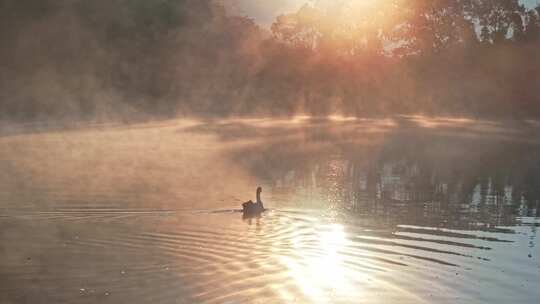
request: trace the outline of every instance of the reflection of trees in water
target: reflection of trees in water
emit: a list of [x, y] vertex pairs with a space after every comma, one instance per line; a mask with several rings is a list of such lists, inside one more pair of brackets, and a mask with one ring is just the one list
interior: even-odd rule
[[332, 208], [339, 208], [367, 215], [375, 215], [403, 223], [426, 224], [432, 226], [483, 228], [514, 223], [517, 216], [538, 216], [538, 202], [540, 198], [540, 167], [531, 147], [525, 144], [505, 143], [431, 136], [420, 133], [394, 135], [386, 139], [381, 145], [369, 146], [341, 143], [321, 143], [319, 149], [305, 150], [302, 143], [294, 142], [287, 145], [280, 144], [264, 151], [252, 151], [251, 155], [258, 155], [257, 161], [247, 165], [255, 167], [253, 172], [265, 172], [263, 178], [273, 184], [275, 191], [288, 193], [309, 190], [311, 196], [330, 204]]
[[[394, 128], [383, 128], [380, 121], [356, 121], [339, 123], [322, 119], [309, 119], [297, 124], [275, 123], [263, 120], [262, 124], [235, 122], [210, 122], [194, 127], [189, 131], [215, 134], [224, 141], [243, 140], [257, 140], [256, 145], [243, 145], [229, 155], [235, 163], [245, 168], [260, 181], [272, 186], [273, 199], [291, 203], [296, 207], [341, 209], [353, 213], [371, 216], [378, 221], [407, 224], [423, 224], [434, 226], [473, 228], [485, 228], [514, 223], [517, 216], [537, 216], [540, 199], [540, 148], [529, 141], [537, 129], [486, 122], [475, 122], [469, 125], [462, 125], [443, 120], [448, 125], [440, 125], [436, 128], [425, 128], [414, 119], [400, 118], [394, 120]], [[438, 120], [426, 120], [429, 124]]]

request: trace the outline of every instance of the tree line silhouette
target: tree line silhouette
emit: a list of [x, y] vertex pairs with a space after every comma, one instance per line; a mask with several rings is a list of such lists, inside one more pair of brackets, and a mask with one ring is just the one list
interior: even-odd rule
[[537, 92], [540, 82], [540, 7], [528, 9], [515, 0], [439, 0], [333, 1], [329, 4], [308, 3], [295, 12], [278, 16], [269, 30], [258, 26], [252, 18], [229, 14], [225, 3], [208, 0], [69, 0], [0, 0], [0, 119], [20, 121], [56, 119], [94, 119], [162, 117], [185, 115], [221, 116], [227, 115], [291, 115], [299, 113], [317, 115], [377, 116], [410, 113], [480, 117], [531, 118], [540, 116], [540, 105]]

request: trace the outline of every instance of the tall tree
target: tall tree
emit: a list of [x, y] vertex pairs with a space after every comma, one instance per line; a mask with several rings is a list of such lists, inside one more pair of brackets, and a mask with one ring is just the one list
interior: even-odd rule
[[527, 11], [526, 18], [526, 26], [524, 32], [524, 39], [526, 42], [530, 42], [537, 41], [540, 39], [540, 17], [539, 15], [540, 11], [540, 7], [539, 5], [536, 9], [532, 9]]
[[472, 0], [471, 13], [472, 16], [479, 25], [487, 30], [486, 34], [491, 42], [496, 44], [503, 42], [512, 37], [512, 34], [521, 34], [523, 26], [521, 16], [524, 11], [524, 6], [519, 3], [519, 0]]
[[413, 1], [400, 1], [397, 9], [401, 11], [400, 18], [395, 21], [395, 25], [392, 28], [392, 35], [393, 39], [400, 47], [395, 50], [403, 55], [438, 53], [451, 47], [471, 41], [474, 37], [474, 26], [469, 12], [471, 5], [469, 0], [448, 1], [446, 0], [417, 0]]

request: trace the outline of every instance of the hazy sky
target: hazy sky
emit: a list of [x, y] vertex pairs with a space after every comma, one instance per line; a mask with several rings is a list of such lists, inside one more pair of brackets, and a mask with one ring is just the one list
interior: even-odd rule
[[[233, 12], [252, 17], [260, 24], [265, 26], [269, 26], [279, 14], [293, 11], [299, 8], [304, 3], [308, 2], [308, 0], [229, 0], [224, 2], [227, 3], [231, 6]], [[529, 7], [534, 7], [540, 0], [522, 0], [520, 1]]]
[[233, 12], [252, 17], [259, 23], [263, 25], [270, 25], [274, 20], [277, 15], [287, 12], [290, 12], [298, 9], [305, 2], [301, 0], [232, 0], [224, 2], [231, 6]]
[[540, 3], [540, 0], [521, 0], [521, 2], [530, 7], [534, 7], [538, 4]]

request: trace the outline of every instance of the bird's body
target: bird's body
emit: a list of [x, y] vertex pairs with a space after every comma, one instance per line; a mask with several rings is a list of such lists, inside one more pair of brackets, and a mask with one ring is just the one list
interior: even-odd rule
[[258, 186], [256, 196], [257, 200], [255, 203], [251, 200], [242, 204], [243, 210], [242, 210], [244, 215], [250, 216], [259, 215], [266, 210], [264, 207], [263, 203], [260, 198], [260, 193], [262, 192], [262, 188]]

